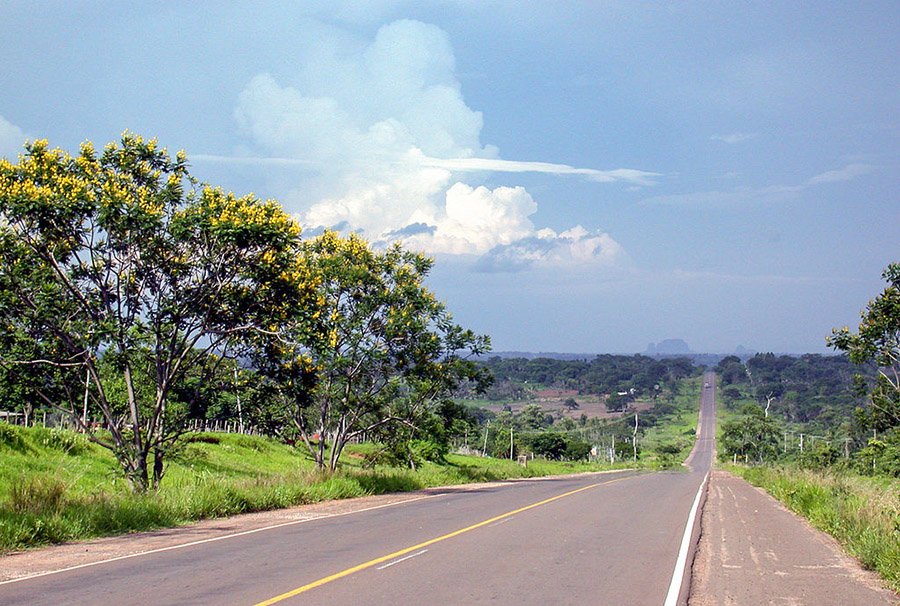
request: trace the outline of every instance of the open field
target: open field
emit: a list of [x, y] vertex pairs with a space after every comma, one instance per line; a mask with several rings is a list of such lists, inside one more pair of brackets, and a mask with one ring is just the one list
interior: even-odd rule
[[[587, 418], [610, 419], [620, 418], [627, 413], [607, 411], [604, 399], [599, 398], [595, 395], [579, 395], [544, 395], [522, 400], [508, 401], [468, 400], [463, 401], [466, 405], [481, 407], [496, 413], [503, 411], [507, 407], [514, 413], [520, 413], [527, 405], [539, 405], [542, 410], [555, 416], [578, 419], [584, 414]], [[652, 401], [638, 400], [629, 404], [630, 409], [636, 409], [641, 412], [651, 409], [654, 405]], [[580, 406], [576, 409], [569, 409], [562, 403], [569, 398], [574, 399]]]

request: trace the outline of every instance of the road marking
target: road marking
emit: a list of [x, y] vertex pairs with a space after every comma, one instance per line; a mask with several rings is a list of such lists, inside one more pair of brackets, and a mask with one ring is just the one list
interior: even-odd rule
[[0, 581], [0, 585], [10, 584], [46, 576], [123, 560], [219, 541], [243, 536], [283, 527], [370, 511], [436, 497], [448, 493], [438, 493], [434, 494], [423, 495], [399, 501], [369, 507], [361, 509], [290, 521], [249, 530], [229, 534], [151, 550], [143, 551], [55, 570], [47, 571], [17, 578]]
[[513, 518], [514, 517], [509, 517], [489, 525], [489, 527], [494, 527], [508, 522], [512, 520]]
[[690, 545], [690, 541], [696, 516], [698, 510], [703, 489], [709, 476], [708, 471], [698, 489], [686, 525], [674, 571], [672, 577], [664, 606], [676, 606], [681, 589]]
[[523, 512], [593, 488], [631, 478], [637, 476], [629, 476], [586, 486], [540, 501], [494, 517], [452, 532], [365, 562], [307, 584], [264, 601], [258, 603], [254, 606], [269, 606], [342, 578], [410, 553], [502, 520]]
[[420, 551], [412, 554], [411, 554], [388, 563], [381, 566], [377, 567], [377, 570], [383, 570], [401, 562], [414, 558], [427, 552], [429, 549], [424, 549]]

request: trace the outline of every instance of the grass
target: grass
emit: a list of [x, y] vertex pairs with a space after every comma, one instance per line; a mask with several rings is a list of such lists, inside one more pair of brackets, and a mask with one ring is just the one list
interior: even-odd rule
[[699, 418], [699, 409], [702, 378], [698, 377], [680, 382], [681, 387], [673, 402], [674, 411], [660, 418], [656, 425], [648, 429], [640, 443], [642, 450], [641, 459], [646, 467], [655, 468], [677, 467], [686, 459], [694, 445]]
[[0, 552], [68, 541], [181, 525], [201, 519], [279, 508], [327, 500], [420, 489], [425, 487], [609, 469], [597, 464], [555, 462], [536, 460], [523, 467], [509, 460], [449, 455], [445, 464], [425, 463], [417, 471], [386, 466], [365, 467], [366, 445], [348, 447], [341, 471], [334, 474], [317, 473], [311, 460], [300, 451], [266, 438], [226, 434], [198, 434], [171, 462], [159, 492], [145, 495], [133, 495], [109, 452], [70, 431], [40, 428], [23, 428], [0, 423]]
[[771, 467], [751, 467], [729, 466], [729, 470], [741, 476], [751, 483], [764, 489], [792, 510], [808, 519], [813, 526], [832, 535], [867, 568], [877, 571], [895, 591], [900, 591], [900, 480], [884, 477], [870, 477], [824, 471], [802, 470], [791, 466]]

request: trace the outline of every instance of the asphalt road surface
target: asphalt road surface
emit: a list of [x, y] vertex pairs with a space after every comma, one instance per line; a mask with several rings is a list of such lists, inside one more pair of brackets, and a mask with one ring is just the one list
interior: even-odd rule
[[246, 534], [169, 551], [148, 554], [0, 585], [0, 604], [56, 605], [63, 604], [436, 604], [672, 604], [687, 592], [680, 585], [688, 541], [684, 538], [711, 461], [714, 441], [714, 377], [708, 377], [711, 388], [703, 388], [700, 436], [686, 471], [656, 473], [620, 472], [502, 483], [438, 494], [400, 504]]

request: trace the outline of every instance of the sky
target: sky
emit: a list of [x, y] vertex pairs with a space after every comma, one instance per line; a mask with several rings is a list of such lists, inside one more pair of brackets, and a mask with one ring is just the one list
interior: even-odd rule
[[824, 353], [832, 327], [857, 326], [860, 311], [884, 286], [880, 272], [900, 256], [900, 2], [886, 1], [796, 3], [423, 1], [211, 3], [30, 2], [14, 0], [0, 4], [0, 155], [14, 160], [26, 139], [42, 138], [73, 153], [84, 139], [101, 146], [129, 130], [186, 153], [195, 177], [226, 189], [279, 200], [311, 237], [326, 228], [360, 232], [376, 247], [397, 240], [436, 259], [428, 284], [462, 325], [491, 336], [495, 351], [634, 353], [666, 338], [683, 338], [695, 352], [729, 353], [739, 346], [756, 351]]

